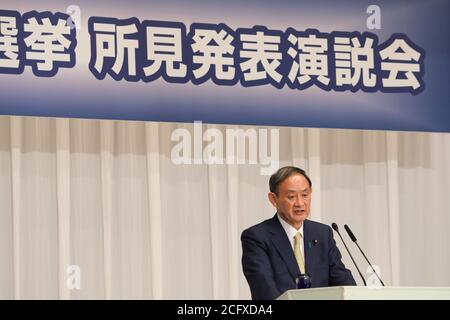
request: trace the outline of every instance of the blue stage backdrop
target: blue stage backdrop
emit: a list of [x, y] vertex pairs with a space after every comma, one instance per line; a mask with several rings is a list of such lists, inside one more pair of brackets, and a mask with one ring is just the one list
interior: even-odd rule
[[186, 122], [201, 121], [209, 123], [421, 131], [450, 132], [449, 80], [450, 66], [450, 0], [389, 0], [383, 1], [347, 0], [215, 1], [211, 0], [49, 1], [24, 1], [2, 0], [0, 7], [0, 115], [17, 115]]

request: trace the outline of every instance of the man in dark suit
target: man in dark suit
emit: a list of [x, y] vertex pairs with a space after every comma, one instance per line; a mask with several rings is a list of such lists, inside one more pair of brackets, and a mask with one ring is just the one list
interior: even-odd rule
[[312, 185], [311, 181], [302, 169], [294, 167], [285, 167], [279, 169], [269, 180], [270, 191], [268, 195], [270, 201], [277, 210], [275, 216], [244, 231], [241, 237], [243, 252], [242, 260], [243, 270], [250, 287], [252, 299], [275, 299], [287, 290], [296, 288], [296, 278], [301, 274], [308, 274], [311, 280], [312, 287], [321, 287], [343, 285], [357, 285], [350, 271], [346, 269], [341, 260], [341, 255], [336, 245], [331, 228], [324, 224], [312, 221], [306, 220], [310, 212]]

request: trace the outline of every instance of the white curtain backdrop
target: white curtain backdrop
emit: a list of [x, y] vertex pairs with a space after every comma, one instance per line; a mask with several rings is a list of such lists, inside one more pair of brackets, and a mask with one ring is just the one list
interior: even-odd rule
[[[171, 133], [177, 128], [193, 129], [193, 124], [10, 117], [0, 117], [0, 299], [250, 299], [249, 289], [242, 272], [240, 234], [246, 228], [272, 216], [274, 212], [267, 199], [269, 177], [260, 175], [260, 165], [175, 165], [171, 160]], [[280, 128], [280, 166], [295, 165], [305, 168], [313, 180], [313, 205], [311, 219], [327, 223], [349, 224], [372, 263], [379, 266], [384, 283], [391, 286], [450, 286], [450, 210], [448, 204], [450, 193], [450, 134], [291, 128]], [[81, 290], [68, 290], [66, 268], [76, 264], [81, 270]], [[344, 232], [344, 237], [366, 278], [371, 277], [366, 271], [367, 263]], [[358, 283], [362, 283], [339, 238], [334, 235], [346, 263]], [[223, 132], [227, 126], [210, 126]]]

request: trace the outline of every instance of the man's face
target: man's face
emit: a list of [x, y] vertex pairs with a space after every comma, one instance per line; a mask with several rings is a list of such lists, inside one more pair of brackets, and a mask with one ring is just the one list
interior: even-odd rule
[[300, 174], [293, 174], [278, 185], [278, 198], [275, 193], [270, 192], [268, 195], [271, 203], [275, 207], [282, 218], [296, 229], [300, 228], [304, 220], [308, 217], [310, 212], [311, 194], [312, 191], [306, 178]]

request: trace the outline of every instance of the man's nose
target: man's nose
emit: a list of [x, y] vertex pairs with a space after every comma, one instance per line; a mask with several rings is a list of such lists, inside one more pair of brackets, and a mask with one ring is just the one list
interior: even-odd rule
[[294, 205], [298, 207], [299, 207], [303, 206], [305, 202], [304, 201], [301, 196], [297, 196], [295, 199], [295, 201]]

